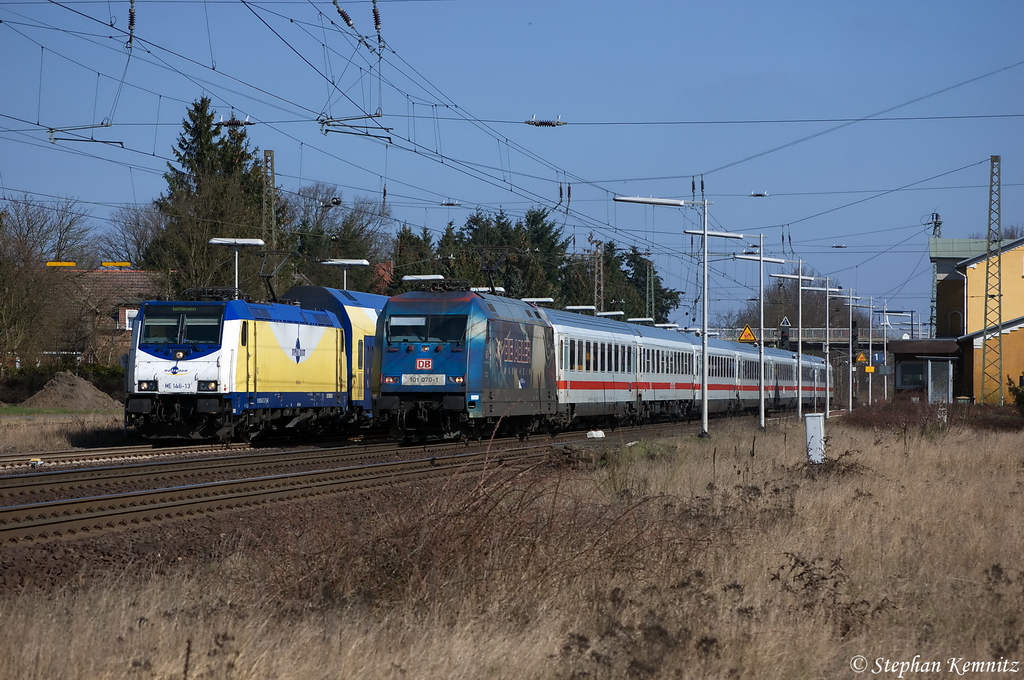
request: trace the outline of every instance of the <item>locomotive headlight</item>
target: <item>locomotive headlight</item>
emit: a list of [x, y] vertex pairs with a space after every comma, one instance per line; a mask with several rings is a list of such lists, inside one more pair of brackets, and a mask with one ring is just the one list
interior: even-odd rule
[[184, 350], [175, 350], [173, 354], [174, 359], [176, 360], [180, 360], [185, 358], [186, 354]]
[[138, 392], [157, 391], [157, 381], [140, 381], [138, 384]]
[[197, 385], [197, 391], [213, 392], [217, 391], [218, 385], [218, 381], [199, 381]]
[[400, 378], [397, 376], [382, 376], [382, 384], [397, 384], [400, 382]]
[[465, 383], [465, 376], [448, 376], [449, 383], [461, 385]]

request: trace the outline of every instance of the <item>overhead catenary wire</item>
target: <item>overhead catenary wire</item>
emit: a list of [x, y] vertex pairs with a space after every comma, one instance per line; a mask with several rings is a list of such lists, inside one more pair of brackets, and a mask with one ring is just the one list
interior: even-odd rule
[[[516, 173], [512, 172], [511, 164], [510, 160], [503, 160], [502, 163], [505, 169], [503, 170], [504, 176], [501, 177], [502, 183], [515, 184], [521, 180], [515, 178], [522, 178], [527, 176], [527, 174], [523, 172], [523, 169], [518, 162], [516, 165]], [[606, 219], [603, 224], [599, 224], [601, 229], [610, 229], [614, 231], [614, 233], [620, 233], [629, 234], [629, 228], [622, 229], [609, 223]], [[434, 148], [434, 157], [439, 161], [437, 162], [448, 163], [448, 158], [442, 154], [439, 148]], [[435, 121], [444, 119], [445, 118], [436, 114], [437, 108], [440, 104], [432, 104]], [[545, 200], [548, 201], [547, 206], [558, 205], [554, 203], [554, 199], [547, 195]], [[503, 150], [506, 157], [510, 155], [509, 153], [511, 146], [507, 144], [506, 145]], [[466, 164], [477, 169], [485, 169], [483, 164], [473, 164]], [[585, 206], [585, 200], [583, 201], [578, 200], [574, 207]], [[418, 192], [419, 189], [416, 185], [415, 181], [407, 183], [407, 185], [416, 188]], [[300, 147], [301, 148], [305, 148], [302, 141], [296, 140]], [[793, 244], [792, 234], [789, 235], [791, 249]], [[322, 147], [316, 151], [329, 151], [326, 147]], [[389, 200], [397, 196], [398, 194], [392, 192], [392, 196], [389, 196]], [[563, 173], [563, 177], [567, 178], [569, 173]], [[417, 145], [411, 144], [410, 146], [415, 149]], [[154, 137], [154, 150], [155, 152], [156, 142]], [[524, 198], [529, 194], [521, 194]], [[325, 68], [325, 74], [330, 75]], [[546, 179], [550, 182], [550, 177]], [[342, 154], [334, 154], [338, 156]], [[467, 201], [467, 203], [471, 203], [471, 201]], [[130, 171], [131, 166], [128, 166]], [[565, 212], [568, 216], [568, 211]], [[417, 192], [410, 192], [414, 194]], [[567, 180], [566, 184], [569, 184]], [[150, 155], [155, 155], [155, 153]]]

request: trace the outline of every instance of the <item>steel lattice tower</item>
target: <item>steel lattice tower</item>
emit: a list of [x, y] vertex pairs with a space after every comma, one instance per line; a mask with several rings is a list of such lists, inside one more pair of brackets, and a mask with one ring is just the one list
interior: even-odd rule
[[985, 315], [981, 338], [982, 346], [981, 404], [991, 403], [1003, 405], [1002, 318], [1001, 271], [1001, 250], [1002, 240], [1000, 210], [1000, 169], [1001, 157], [994, 155], [991, 160], [986, 270], [985, 305]]
[[[930, 314], [930, 320], [931, 338], [937, 337], [937, 297], [938, 267], [937, 262], [933, 261], [932, 272], [932, 284]], [[941, 228], [942, 224], [939, 213], [932, 213], [931, 219], [931, 223], [933, 227], [933, 238], [939, 239], [943, 236]]]
[[262, 227], [265, 234], [269, 233], [271, 249], [276, 249], [276, 234], [277, 230], [276, 219], [276, 183], [274, 163], [274, 150], [264, 150], [263, 176], [264, 182]]

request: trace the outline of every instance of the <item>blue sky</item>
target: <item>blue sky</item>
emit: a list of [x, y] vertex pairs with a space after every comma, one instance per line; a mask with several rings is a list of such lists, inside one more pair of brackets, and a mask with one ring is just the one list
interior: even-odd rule
[[[814, 270], [894, 307], [928, 313], [930, 286], [927, 240], [931, 213], [941, 214], [944, 237], [964, 237], [987, 230], [990, 155], [1001, 155], [1001, 216], [1003, 227], [1024, 224], [1024, 57], [1019, 38], [1024, 6], [1019, 0], [963, 2], [574, 2], [438, 0], [380, 1], [382, 51], [369, 2], [340, 2], [356, 26], [348, 29], [331, 1], [137, 0], [133, 48], [126, 50], [129, 2], [3, 1], [0, 13], [0, 185], [5, 195], [78, 198], [101, 227], [113, 207], [148, 202], [164, 191], [163, 173], [189, 103], [207, 94], [221, 115], [249, 116], [252, 144], [275, 151], [278, 184], [287, 192], [316, 181], [336, 184], [343, 199], [384, 194], [397, 220], [440, 233], [450, 219], [458, 225], [476, 208], [519, 215], [531, 207], [547, 207], [582, 252], [590, 237], [650, 251], [667, 286], [687, 292], [674, 320], [688, 325], [699, 293], [699, 244], [680, 232], [700, 225], [697, 210], [615, 204], [614, 195], [691, 199], [691, 177], [703, 177], [711, 228], [765, 237], [767, 255], [804, 260]], [[712, 263], [711, 317], [739, 306], [757, 290], [757, 265], [717, 258]], [[373, 115], [373, 136], [324, 132], [318, 119]], [[564, 127], [538, 127], [522, 124], [532, 118], [565, 121]], [[712, 251], [730, 253], [741, 244], [715, 241]], [[61, 131], [108, 121], [108, 127]]]

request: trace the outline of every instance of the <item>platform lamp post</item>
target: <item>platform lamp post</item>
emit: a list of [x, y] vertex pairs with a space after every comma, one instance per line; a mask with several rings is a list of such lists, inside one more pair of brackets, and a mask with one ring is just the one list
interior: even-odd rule
[[358, 266], [370, 266], [368, 260], [362, 259], [330, 259], [320, 261], [321, 265], [340, 266], [343, 271], [343, 290], [347, 290], [347, 272], [350, 268]]
[[848, 381], [848, 405], [847, 412], [852, 412], [853, 377], [854, 371], [853, 340], [853, 301], [862, 299], [853, 295], [853, 290], [851, 289], [846, 296], [832, 296], [831, 299], [842, 300], [846, 300], [846, 305], [849, 309], [849, 330], [848, 349], [849, 355], [847, 383]]
[[759, 351], [759, 428], [762, 432], [766, 429], [765, 420], [765, 372], [764, 349], [765, 334], [764, 321], [764, 263], [784, 264], [786, 260], [777, 258], [768, 258], [764, 257], [763, 240], [764, 236], [760, 233], [759, 238], [759, 256], [743, 255], [734, 255], [736, 259], [756, 261], [760, 262], [759, 269], [759, 339], [758, 343]]
[[802, 312], [802, 297], [804, 289], [803, 281], [810, 281], [815, 278], [811, 276], [804, 276], [802, 273], [802, 267], [803, 263], [801, 259], [798, 263], [798, 274], [770, 274], [771, 277], [782, 279], [794, 279], [798, 281], [798, 320], [797, 383], [797, 417], [802, 419], [802, 394], [803, 390], [802, 369], [803, 335]]
[[621, 197], [617, 196], [612, 199], [617, 202], [624, 202], [675, 207], [682, 207], [697, 205], [702, 207], [702, 230], [684, 230], [684, 234], [702, 236], [702, 320], [701, 343], [701, 402], [702, 422], [700, 438], [709, 438], [708, 425], [708, 412], [709, 408], [708, 395], [708, 283], [708, 237], [717, 237], [739, 239], [745, 238], [743, 234], [708, 231], [708, 207], [711, 203], [705, 199], [700, 201], [638, 197]]
[[888, 312], [887, 308], [888, 300], [883, 301], [882, 309], [877, 311], [883, 315], [880, 324], [882, 331], [883, 355], [883, 367], [885, 370], [882, 375], [883, 381], [883, 400], [888, 402], [888, 357], [887, 344], [889, 328], [891, 328], [888, 319]]
[[218, 245], [230, 247], [234, 252], [234, 283], [235, 299], [240, 299], [240, 292], [238, 284], [238, 264], [239, 252], [242, 248], [249, 247], [261, 247], [265, 246], [265, 242], [261, 239], [237, 238], [212, 238], [207, 242], [211, 245]]
[[868, 406], [873, 405], [872, 387], [873, 379], [873, 316], [874, 310], [873, 301], [873, 297], [869, 297], [869, 304], [851, 305], [851, 307], [861, 308], [869, 310], [868, 347], [868, 355], [869, 360], [868, 364], [872, 371], [868, 373]]
[[830, 402], [830, 391], [831, 386], [830, 373], [831, 366], [830, 359], [830, 332], [829, 309], [829, 294], [834, 293], [841, 292], [841, 288], [833, 288], [829, 287], [829, 278], [825, 277], [825, 287], [810, 287], [806, 286], [802, 289], [821, 292], [826, 292], [825, 317], [825, 335], [824, 346], [826, 365], [825, 403], [824, 418], [829, 420]]

